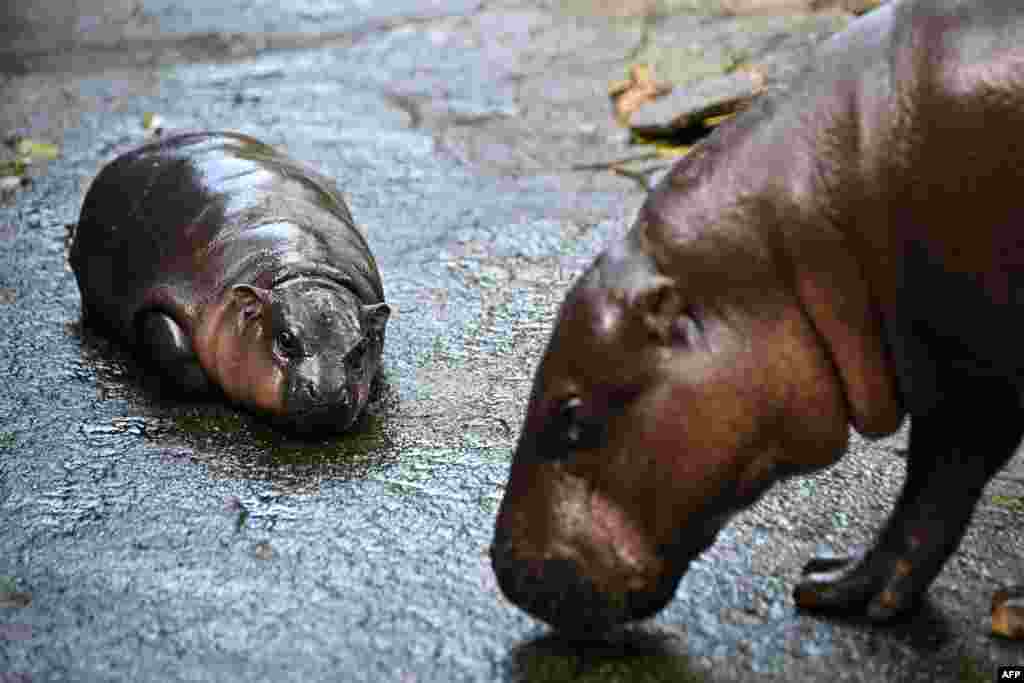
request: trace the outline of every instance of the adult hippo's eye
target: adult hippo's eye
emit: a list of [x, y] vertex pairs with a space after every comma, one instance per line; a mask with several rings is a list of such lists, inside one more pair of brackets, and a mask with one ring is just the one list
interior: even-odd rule
[[682, 344], [689, 347], [695, 347], [699, 345], [706, 346], [705, 337], [705, 331], [703, 319], [703, 313], [697, 306], [689, 306], [672, 322], [670, 330], [672, 341], [677, 344]]
[[567, 446], [572, 448], [577, 446], [581, 438], [583, 428], [580, 421], [579, 412], [582, 402], [578, 397], [573, 397], [565, 401], [561, 407], [560, 411], [560, 415], [562, 426], [562, 434]]
[[559, 431], [561, 439], [566, 447], [570, 449], [582, 449], [598, 447], [603, 440], [605, 430], [601, 424], [585, 418], [583, 414], [583, 401], [578, 397], [572, 397], [563, 402], [559, 411]]
[[297, 336], [289, 330], [283, 330], [276, 336], [276, 343], [282, 354], [289, 357], [294, 357], [300, 355], [301, 351], [301, 346]]

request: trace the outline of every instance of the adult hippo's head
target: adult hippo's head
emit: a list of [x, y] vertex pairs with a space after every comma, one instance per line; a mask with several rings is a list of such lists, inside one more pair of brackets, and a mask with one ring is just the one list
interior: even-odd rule
[[848, 414], [841, 383], [827, 351], [796, 301], [775, 279], [770, 264], [758, 270], [755, 257], [730, 276], [711, 260], [695, 260], [688, 276], [667, 277], [644, 252], [643, 244], [657, 229], [641, 220], [628, 239], [602, 255], [574, 286], [560, 310], [552, 337], [540, 362], [497, 521], [490, 557], [503, 594], [527, 612], [566, 632], [593, 635], [625, 621], [651, 616], [670, 600], [689, 563], [708, 547], [730, 515], [753, 502], [777, 478], [834, 462], [846, 445]]
[[206, 370], [217, 377], [227, 396], [268, 416], [273, 423], [301, 434], [349, 429], [362, 412], [378, 369], [390, 310], [386, 303], [364, 304], [350, 289], [327, 278], [298, 276], [280, 282], [269, 290], [247, 285], [233, 286], [201, 335], [199, 352]]

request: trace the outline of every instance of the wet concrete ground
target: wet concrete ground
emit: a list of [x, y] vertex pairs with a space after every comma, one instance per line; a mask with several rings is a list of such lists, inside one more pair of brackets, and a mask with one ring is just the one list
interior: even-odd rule
[[[812, 44], [844, 24], [845, 16], [722, 18], [656, 3], [663, 16], [602, 17], [600, 2], [227, 2], [83, 0], [54, 8], [43, 0], [0, 11], [0, 132], [59, 143], [60, 158], [33, 170], [34, 181], [0, 206], [0, 681], [746, 681], [752, 678], [782, 681], [988, 681], [998, 664], [1024, 664], [1024, 647], [987, 635], [988, 596], [1003, 583], [1024, 583], [1022, 459], [990, 485], [963, 545], [934, 585], [930, 606], [906, 623], [884, 629], [797, 614], [789, 594], [803, 560], [823, 544], [837, 551], [868, 540], [891, 506], [902, 475], [903, 434], [872, 444], [856, 441], [850, 455], [828, 473], [782, 486], [730, 527], [683, 581], [676, 599], [657, 618], [598, 644], [567, 643], [505, 602], [491, 575], [486, 550], [531, 377], [556, 307], [572, 278], [630, 219], [644, 197], [640, 184], [605, 171], [572, 168], [637, 154], [612, 118], [604, 89], [638, 59], [655, 64], [662, 77], [690, 82], [695, 101], [735, 88], [742, 75], [724, 73], [737, 56], [763, 65], [781, 86], [806, 62]], [[144, 114], [158, 113], [168, 127], [239, 129], [279, 145], [336, 178], [378, 257], [392, 309], [381, 396], [356, 434], [312, 443], [292, 441], [224, 405], [176, 403], [123, 351], [80, 327], [78, 293], [65, 261], [65, 239], [88, 182], [105, 160], [144, 138]]]

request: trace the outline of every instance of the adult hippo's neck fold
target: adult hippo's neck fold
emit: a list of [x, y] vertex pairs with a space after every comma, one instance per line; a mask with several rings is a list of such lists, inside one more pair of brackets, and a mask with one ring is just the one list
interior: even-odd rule
[[879, 305], [879, 288], [892, 281], [886, 260], [875, 257], [888, 241], [890, 225], [878, 184], [869, 179], [879, 173], [879, 147], [885, 145], [885, 135], [868, 140], [858, 133], [874, 118], [886, 118], [885, 106], [876, 101], [879, 95], [840, 85], [812, 109], [801, 108], [799, 97], [783, 102], [767, 96], [748, 117], [722, 125], [715, 137], [701, 144], [662, 181], [643, 209], [629, 240], [654, 261], [659, 272], [686, 283], [687, 291], [712, 291], [718, 305], [756, 315], [779, 306], [799, 306], [826, 348], [842, 382], [854, 428], [868, 437], [893, 433], [903, 421], [904, 412], [883, 333], [885, 308]]

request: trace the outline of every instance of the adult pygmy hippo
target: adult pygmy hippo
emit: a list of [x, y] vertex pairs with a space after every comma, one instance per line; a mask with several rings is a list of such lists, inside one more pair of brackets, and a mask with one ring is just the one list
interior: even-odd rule
[[779, 478], [823, 468], [842, 456], [850, 424], [867, 437], [890, 434], [911, 415], [908, 475], [894, 511], [872, 549], [858, 558], [812, 561], [795, 593], [800, 607], [864, 612], [874, 620], [885, 620], [915, 605], [958, 545], [985, 484], [1012, 455], [1024, 431], [1024, 87], [1024, 5], [1004, 0], [909, 0], [884, 6], [823, 45], [817, 67], [788, 98], [770, 96], [728, 123], [677, 165], [648, 198], [629, 233], [600, 256], [569, 292], [539, 367], [498, 518], [490, 556], [503, 593], [526, 611], [563, 630], [593, 632], [654, 614], [670, 600], [689, 563], [709, 546], [732, 514], [748, 506]]
[[82, 295], [83, 319], [106, 328], [136, 349], [162, 371], [167, 381], [187, 392], [201, 392], [217, 385], [227, 397], [297, 432], [347, 429], [361, 413], [378, 369], [389, 312], [375, 260], [333, 182], [252, 137], [226, 132], [180, 133], [128, 152], [104, 167], [87, 192], [69, 255]]

